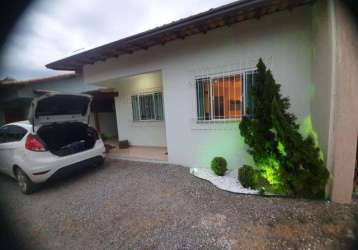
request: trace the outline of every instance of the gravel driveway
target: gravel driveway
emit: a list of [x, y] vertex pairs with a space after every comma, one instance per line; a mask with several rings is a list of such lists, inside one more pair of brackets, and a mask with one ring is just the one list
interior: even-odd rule
[[15, 243], [20, 247], [30, 249], [290, 249], [347, 249], [354, 240], [355, 222], [358, 217], [358, 202], [344, 206], [321, 201], [314, 201], [274, 198], [234, 194], [219, 190], [209, 183], [190, 175], [188, 169], [178, 166], [122, 161], [108, 161], [103, 167], [92, 169], [80, 174], [44, 186], [40, 191], [29, 196], [22, 195], [18, 190], [15, 182], [8, 178], [1, 176], [0, 180], [1, 196], [0, 205], [18, 239]]

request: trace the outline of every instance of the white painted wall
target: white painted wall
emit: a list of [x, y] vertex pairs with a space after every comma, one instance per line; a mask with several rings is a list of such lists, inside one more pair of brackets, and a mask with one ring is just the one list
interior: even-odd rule
[[[329, 131], [331, 122], [332, 98], [331, 99], [332, 91], [332, 84], [334, 77], [334, 71], [333, 62], [334, 58], [333, 43], [333, 26], [332, 11], [329, 7], [328, 1], [320, 0], [313, 7], [312, 21], [313, 35], [313, 61], [312, 70], [313, 90], [314, 94], [312, 98], [311, 106], [312, 118], [313, 123], [316, 129], [320, 140], [321, 148], [324, 154], [326, 160], [327, 158]], [[328, 169], [331, 170], [331, 164], [328, 164]]]
[[104, 133], [109, 136], [112, 137], [116, 136], [117, 134], [116, 122], [115, 115], [113, 112], [101, 112], [97, 114], [99, 115], [98, 116], [100, 123], [102, 133]]
[[336, 46], [334, 50], [335, 55], [334, 60], [334, 77], [332, 94], [333, 104], [331, 119], [331, 129], [329, 149], [329, 153], [331, 157], [332, 181], [330, 196], [332, 201], [342, 203], [351, 203], [352, 199], [353, 182], [357, 160], [356, 151], [357, 153], [358, 127], [358, 100], [356, 96], [358, 92], [358, 79], [357, 75], [358, 63], [358, 51], [357, 47], [358, 35], [358, 25], [356, 21], [356, 16], [353, 16], [353, 12], [349, 9], [349, 5], [339, 0], [331, 0], [330, 3], [333, 11], [335, 44]]
[[[194, 119], [196, 115], [194, 78], [201, 71], [212, 72], [225, 70], [235, 67], [254, 66], [259, 56], [267, 59], [277, 81], [282, 84], [282, 93], [289, 96], [292, 104], [291, 111], [296, 114], [300, 122], [310, 114], [310, 91], [312, 87], [312, 79], [311, 75], [312, 59], [311, 7], [300, 7], [291, 12], [287, 11], [263, 17], [259, 20], [252, 20], [209, 32], [205, 35], [198, 35], [144, 51], [85, 66], [84, 71], [85, 81], [94, 83], [109, 79], [129, 76], [149, 71], [161, 70], [165, 108], [166, 134], [169, 162], [194, 167], [209, 167], [211, 158], [220, 154], [228, 160], [229, 168], [238, 168], [245, 162], [249, 162], [250, 158], [246, 152], [243, 140], [240, 136], [237, 124], [196, 124]], [[126, 126], [122, 121], [123, 112], [129, 112], [128, 99], [121, 99], [120, 95], [116, 101], [117, 115], [119, 122], [119, 137], [123, 139], [126, 134], [121, 133], [121, 127]], [[155, 139], [144, 133], [137, 137], [149, 142]], [[124, 116], [124, 123], [130, 122]]]
[[118, 136], [119, 140], [128, 140], [131, 145], [150, 146], [166, 146], [165, 121], [133, 121], [131, 97], [133, 95], [144, 93], [149, 93], [155, 91], [162, 91], [162, 84], [161, 73], [155, 73], [119, 79], [111, 81], [110, 86], [116, 88], [118, 91], [118, 95], [115, 99], [115, 103], [117, 118]]
[[[111, 137], [116, 137], [117, 135], [117, 129], [116, 124], [115, 113], [111, 112], [99, 112], [98, 115], [99, 120], [100, 124], [101, 133], [103, 133]], [[96, 127], [95, 125], [94, 114], [92, 111], [90, 115], [89, 125], [94, 128]]]

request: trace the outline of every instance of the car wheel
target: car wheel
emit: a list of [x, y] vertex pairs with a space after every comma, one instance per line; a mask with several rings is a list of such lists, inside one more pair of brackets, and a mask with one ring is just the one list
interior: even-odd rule
[[97, 164], [97, 165], [101, 167], [104, 166], [105, 161], [104, 157], [101, 157]]
[[33, 193], [34, 189], [34, 184], [21, 169], [17, 168], [15, 171], [16, 179], [19, 187], [22, 193], [26, 194], [30, 194]]

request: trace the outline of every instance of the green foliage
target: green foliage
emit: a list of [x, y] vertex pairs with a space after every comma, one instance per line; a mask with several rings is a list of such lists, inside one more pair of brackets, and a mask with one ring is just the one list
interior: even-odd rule
[[102, 140], [105, 141], [109, 140], [110, 138], [111, 137], [104, 133], [100, 133], [102, 134], [100, 135]]
[[248, 152], [252, 155], [258, 170], [258, 175], [266, 179], [269, 183], [268, 187], [270, 192], [300, 196], [311, 197], [323, 197], [325, 186], [328, 177], [328, 173], [320, 156], [320, 151], [311, 136], [304, 138], [298, 131], [299, 126], [296, 122], [296, 118], [293, 114], [288, 112], [290, 106], [289, 99], [281, 96], [280, 89], [280, 85], [276, 83], [270, 70], [267, 70], [265, 65], [261, 59], [260, 59], [257, 65], [257, 73], [253, 86], [249, 91], [253, 101], [254, 105], [252, 109], [248, 110], [249, 115], [243, 119], [240, 125], [240, 132], [249, 148]]
[[271, 189], [271, 186], [269, 181], [263, 176], [259, 174], [256, 174], [255, 184], [255, 188], [261, 190], [261, 189], [265, 190], [267, 189]]
[[212, 161], [211, 162], [211, 168], [214, 173], [219, 176], [224, 176], [226, 171], [227, 171], [227, 161], [222, 157], [214, 157]]
[[256, 180], [255, 182], [256, 177], [256, 173], [255, 169], [251, 166], [247, 165], [245, 165], [239, 169], [239, 180], [243, 187], [255, 189], [256, 187]]
[[358, 196], [358, 186], [355, 186], [354, 191], [353, 189], [353, 194], [354, 196]]
[[262, 188], [259, 188], [259, 195], [261, 195], [261, 196], [265, 195], [266, 189], [264, 187], [260, 187]]
[[248, 188], [256, 189], [266, 191], [264, 190], [269, 189], [272, 187], [271, 186], [270, 182], [266, 179], [262, 173], [253, 167], [248, 165], [245, 165], [239, 169], [239, 180], [243, 187]]

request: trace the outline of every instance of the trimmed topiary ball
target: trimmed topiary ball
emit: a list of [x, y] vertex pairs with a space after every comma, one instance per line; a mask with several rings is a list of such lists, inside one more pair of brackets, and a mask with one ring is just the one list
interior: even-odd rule
[[239, 180], [243, 187], [255, 189], [256, 183], [256, 173], [255, 169], [251, 166], [247, 165], [245, 165], [239, 169]]
[[214, 157], [212, 161], [211, 162], [211, 168], [214, 173], [219, 176], [224, 176], [226, 171], [227, 171], [227, 161], [222, 157]]

